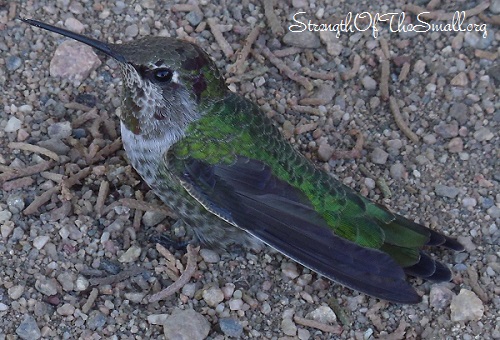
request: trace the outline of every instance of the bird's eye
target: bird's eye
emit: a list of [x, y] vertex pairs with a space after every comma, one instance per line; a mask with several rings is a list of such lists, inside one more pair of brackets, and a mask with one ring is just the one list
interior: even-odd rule
[[162, 82], [169, 82], [172, 78], [173, 74], [172, 70], [171, 70], [167, 68], [159, 68], [154, 71], [154, 76], [157, 81]]

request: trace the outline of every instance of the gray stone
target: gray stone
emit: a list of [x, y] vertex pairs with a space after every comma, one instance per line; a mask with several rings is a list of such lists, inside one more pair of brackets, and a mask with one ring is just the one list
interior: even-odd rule
[[6, 60], [6, 67], [8, 71], [14, 71], [19, 68], [22, 64], [22, 59], [17, 56], [9, 56]]
[[450, 107], [449, 111], [449, 115], [454, 118], [458, 121], [460, 125], [463, 125], [469, 120], [468, 107], [466, 104], [462, 103], [455, 103]]
[[16, 329], [16, 334], [22, 339], [29, 339], [27, 340], [39, 339], [41, 336], [41, 332], [38, 326], [34, 317], [30, 315], [27, 314]]
[[183, 310], [176, 308], [163, 324], [164, 328], [164, 334], [166, 339], [185, 340], [201, 340], [206, 338], [210, 331], [210, 324], [201, 314], [191, 309]]
[[454, 295], [454, 294], [450, 289], [443, 285], [432, 285], [429, 296], [429, 302], [430, 306], [436, 309], [443, 309], [449, 305]]
[[297, 332], [297, 327], [293, 321], [293, 320], [289, 318], [286, 318], [282, 320], [281, 324], [281, 328], [284, 334], [288, 336], [295, 336]]
[[207, 289], [203, 290], [203, 294], [202, 295], [204, 300], [209, 306], [214, 307], [224, 300], [224, 295], [221, 289], [217, 287], [210, 287]]
[[484, 127], [480, 127], [477, 131], [474, 132], [474, 138], [478, 141], [486, 141], [491, 140], [494, 136], [494, 135], [488, 128]]
[[337, 320], [336, 315], [330, 307], [326, 306], [320, 306], [306, 315], [306, 317], [325, 324], [333, 323]]
[[243, 327], [238, 321], [238, 320], [231, 318], [221, 318], [219, 321], [219, 325], [221, 330], [224, 334], [225, 336], [237, 338], [241, 337], [241, 336], [243, 332]]
[[52, 124], [48, 127], [47, 132], [50, 138], [62, 139], [66, 138], [70, 136], [72, 132], [71, 123], [67, 121], [65, 122], [60, 122]]
[[73, 40], [65, 40], [56, 50], [54, 56], [51, 61], [49, 69], [51, 77], [58, 77], [67, 78], [71, 80], [76, 79], [81, 80], [87, 78], [91, 71], [97, 68], [102, 63], [91, 47]]
[[21, 127], [22, 125], [22, 121], [17, 118], [13, 116], [11, 117], [10, 117], [5, 126], [4, 129], [5, 132], [14, 132], [18, 131]]
[[60, 283], [64, 291], [68, 292], [73, 291], [75, 287], [76, 275], [76, 274], [70, 271], [65, 271], [61, 273], [60, 273], [57, 277], [58, 282]]
[[366, 90], [375, 90], [377, 87], [377, 83], [374, 79], [369, 76], [364, 76], [361, 81], [362, 84]]
[[45, 295], [49, 296], [56, 295], [57, 293], [57, 282], [53, 279], [48, 279], [44, 277], [37, 280], [36, 280], [35, 284], [35, 288], [40, 292]]
[[388, 158], [389, 154], [380, 148], [378, 148], [378, 147], [374, 149], [371, 154], [371, 159], [373, 163], [378, 164], [385, 164]]
[[495, 219], [500, 218], [500, 208], [496, 206], [491, 206], [487, 211], [488, 215], [493, 218]]
[[451, 321], [456, 322], [462, 321], [463, 322], [474, 320], [479, 320], [482, 318], [484, 311], [484, 307], [482, 301], [478, 298], [474, 292], [465, 289], [461, 289], [460, 293], [452, 299], [450, 307], [451, 311]]
[[189, 12], [186, 16], [186, 21], [187, 19], [191, 26], [198, 26], [198, 24], [202, 21], [203, 17], [203, 15], [201, 11], [195, 11], [197, 10]]
[[220, 255], [216, 252], [214, 250], [208, 249], [201, 249], [200, 251], [200, 255], [206, 263], [218, 263], [220, 260]]
[[455, 187], [439, 184], [435, 186], [435, 190], [436, 195], [445, 197], [454, 198], [458, 195], [459, 191], [459, 189]]
[[489, 11], [490, 11], [494, 14], [500, 14], [500, 0], [492, 0], [492, 1], [489, 7]]
[[406, 172], [404, 165], [400, 163], [396, 163], [390, 166], [390, 173], [391, 177], [395, 179], [399, 179], [403, 178]]
[[459, 129], [457, 121], [452, 121], [452, 122], [448, 124], [443, 121], [438, 124], [438, 125], [434, 127], [434, 131], [440, 136], [444, 138], [452, 138], [457, 136], [458, 135], [458, 131]]
[[164, 220], [167, 216], [166, 214], [158, 211], [146, 211], [143, 216], [142, 219], [143, 224], [147, 227], [152, 227], [158, 224]]
[[329, 145], [330, 144], [324, 143], [318, 147], [318, 158], [322, 161], [326, 162], [330, 160], [334, 152], [334, 148]]
[[87, 327], [92, 330], [96, 330], [102, 327], [106, 324], [106, 316], [101, 312], [97, 310], [92, 310], [94, 311], [91, 311], [88, 318], [86, 322]]
[[124, 253], [119, 257], [118, 261], [122, 263], [130, 263], [136, 261], [139, 257], [141, 253], [142, 249], [140, 247], [133, 245], [135, 246], [132, 246]]
[[320, 41], [318, 37], [315, 33], [309, 31], [297, 32], [288, 31], [283, 37], [283, 42], [288, 45], [303, 48], [320, 48]]

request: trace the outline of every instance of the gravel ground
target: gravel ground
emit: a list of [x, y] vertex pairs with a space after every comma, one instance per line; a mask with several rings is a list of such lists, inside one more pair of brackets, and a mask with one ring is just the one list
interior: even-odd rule
[[[0, 2], [0, 76], [2, 103], [0, 110], [0, 295], [0, 339], [75, 338], [145, 339], [162, 337], [192, 339], [207, 337], [330, 339], [335, 338], [425, 338], [500, 338], [499, 299], [500, 144], [499, 57], [500, 33], [498, 29], [500, 1], [493, 0], [487, 10], [481, 3], [432, 1], [427, 5], [447, 13], [471, 9], [464, 23], [486, 24], [487, 36], [480, 32], [392, 32], [382, 23], [377, 40], [370, 30], [341, 33], [338, 40], [333, 32], [288, 33], [294, 12], [308, 12], [301, 17], [316, 23], [339, 22], [348, 12], [399, 13], [404, 9], [410, 23], [418, 9], [400, 1], [382, 1], [380, 5], [320, 0], [295, 0], [277, 5], [266, 18], [264, 5], [256, 1], [212, 3], [203, 0], [197, 5], [176, 5], [157, 0], [135, 1], [41, 1]], [[452, 282], [438, 285], [412, 280], [424, 301], [417, 305], [402, 306], [379, 301], [327, 281], [267, 248], [259, 253], [238, 250], [229, 254], [202, 248], [192, 279], [179, 292], [161, 302], [149, 302], [149, 295], [170, 285], [186, 266], [185, 249], [172, 250], [173, 257], [165, 259], [148, 240], [147, 234], [171, 228], [179, 238], [184, 233], [127, 163], [117, 141], [121, 86], [116, 61], [97, 56], [64, 38], [22, 23], [15, 17], [30, 17], [65, 27], [108, 42], [126, 41], [145, 35], [167, 35], [196, 40], [225, 72], [232, 89], [255, 101], [273, 118], [289, 140], [321, 167], [370, 198], [390, 206], [395, 211], [462, 240], [467, 250], [461, 253], [441, 252], [435, 254], [451, 265], [454, 275]], [[265, 23], [243, 66], [231, 67], [254, 26]], [[72, 63], [62, 64], [58, 54]], [[423, 0], [413, 5], [427, 6]]]

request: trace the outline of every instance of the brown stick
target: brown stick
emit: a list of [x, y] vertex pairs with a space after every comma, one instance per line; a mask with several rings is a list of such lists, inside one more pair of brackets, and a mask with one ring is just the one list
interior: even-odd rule
[[236, 62], [230, 66], [229, 71], [236, 74], [242, 74], [245, 70], [244, 64], [250, 52], [251, 48], [253, 44], [256, 40], [259, 34], [260, 30], [259, 26], [257, 24], [248, 35], [246, 39], [243, 47], [239, 53], [238, 53]]
[[318, 329], [324, 332], [326, 332], [339, 335], [343, 332], [343, 330], [341, 326], [333, 326], [322, 323], [314, 320], [303, 318], [298, 316], [294, 316], [294, 321], [298, 324], [304, 326]]
[[394, 118], [397, 125], [400, 129], [409, 139], [415, 143], [419, 142], [419, 137], [413, 132], [410, 129], [406, 123], [401, 115], [397, 101], [393, 96], [390, 96], [389, 100], [391, 112], [393, 113]]

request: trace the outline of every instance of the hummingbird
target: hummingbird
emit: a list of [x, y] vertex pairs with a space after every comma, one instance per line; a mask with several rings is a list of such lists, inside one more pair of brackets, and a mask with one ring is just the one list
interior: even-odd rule
[[222, 74], [208, 54], [195, 44], [174, 38], [149, 36], [120, 44], [107, 43], [35, 20], [21, 19], [26, 23], [74, 39], [97, 49], [118, 62], [123, 78], [123, 106], [120, 120], [122, 141], [128, 160], [142, 178], [165, 204], [177, 212], [181, 220], [192, 229], [196, 241], [211, 247], [227, 249], [230, 244], [250, 246], [264, 243], [306, 267], [338, 283], [374, 297], [398, 303], [413, 304], [421, 301], [421, 297], [405, 277], [409, 275], [436, 282], [449, 281], [452, 275], [447, 266], [428, 255], [423, 248], [439, 246], [461, 252], [464, 248], [457, 240], [409, 220], [360, 195], [317, 167], [292, 146], [257, 105], [227, 88]]

